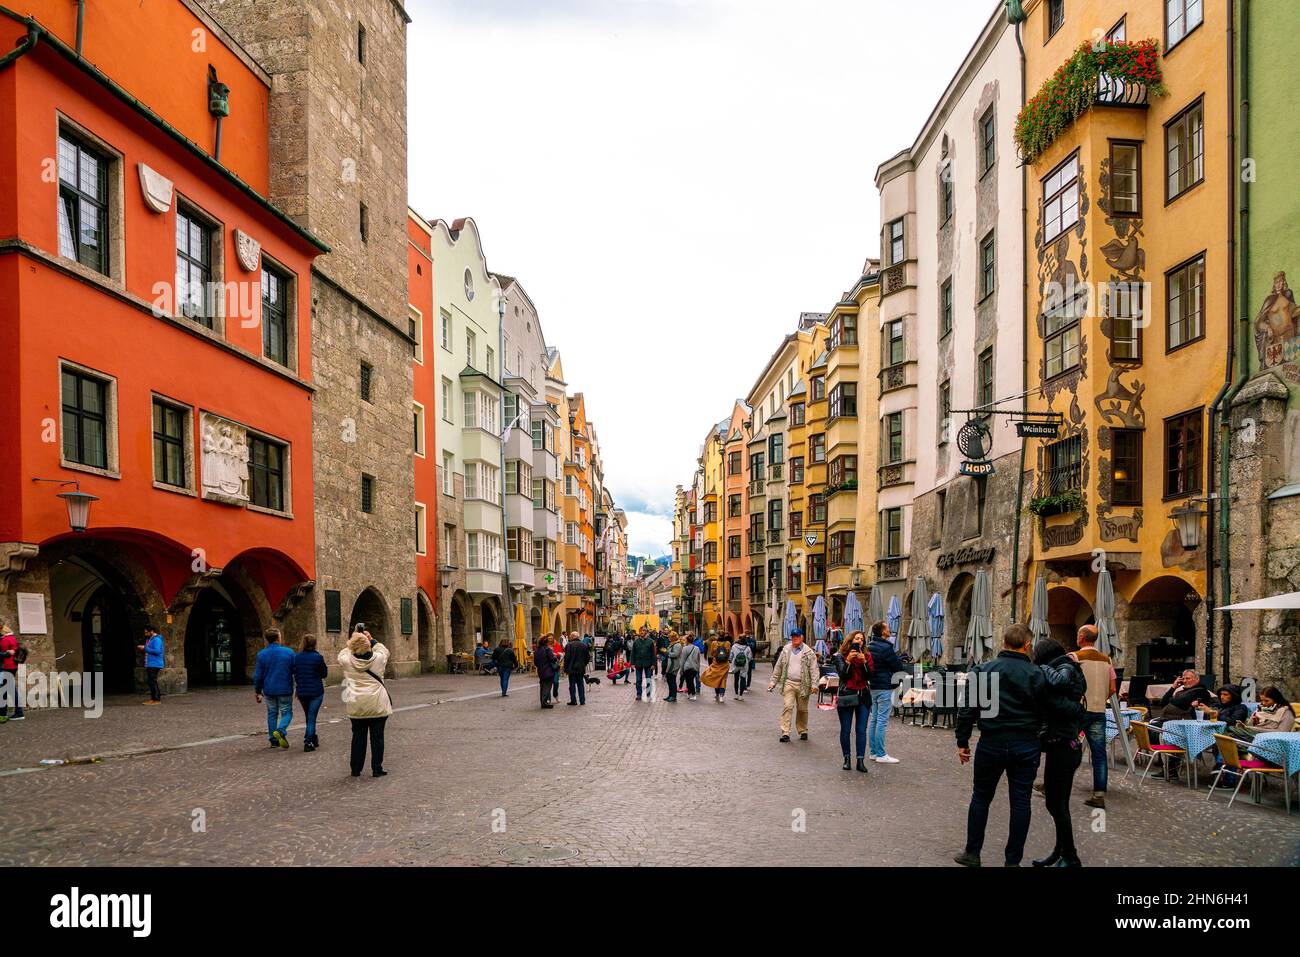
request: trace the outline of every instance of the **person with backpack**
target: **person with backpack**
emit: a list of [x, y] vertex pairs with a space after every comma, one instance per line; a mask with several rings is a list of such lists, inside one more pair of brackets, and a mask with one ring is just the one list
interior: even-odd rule
[[856, 768], [859, 772], [869, 773], [865, 761], [867, 741], [867, 724], [870, 711], [870, 676], [873, 670], [873, 660], [865, 645], [865, 635], [861, 632], [853, 632], [843, 641], [832, 661], [840, 680], [836, 702], [840, 726], [840, 740], [843, 757], [843, 770], [851, 770], [850, 743], [850, 729], [853, 728], [856, 747]]
[[377, 778], [389, 773], [383, 768], [385, 723], [393, 711], [391, 697], [381, 677], [389, 658], [389, 651], [383, 644], [373, 639], [368, 631], [355, 631], [338, 657], [343, 677], [342, 701], [352, 727], [350, 758], [351, 776], [359, 777], [365, 762], [368, 737], [370, 750], [372, 775]]
[[[0, 626], [0, 723], [25, 720], [18, 684], [18, 666], [26, 661], [26, 649], [22, 648], [7, 623]], [[8, 714], [10, 697], [12, 697], [15, 713], [11, 719]]]
[[292, 704], [294, 688], [294, 653], [281, 643], [281, 633], [276, 629], [267, 629], [264, 635], [267, 644], [256, 656], [253, 680], [255, 697], [258, 704], [266, 703], [268, 736], [272, 748], [289, 749], [286, 733], [292, 718]]
[[324, 680], [327, 676], [328, 670], [324, 658], [317, 650], [317, 640], [312, 634], [303, 635], [300, 651], [293, 658], [293, 672], [295, 691], [305, 716], [306, 726], [304, 738], [304, 752], [313, 752], [319, 748], [319, 739], [316, 732], [318, 714], [322, 705], [324, 696]]
[[709, 665], [701, 678], [702, 683], [715, 689], [715, 702], [723, 704], [730, 670], [730, 663], [731, 643], [723, 637], [715, 635], [708, 646], [708, 655]]
[[682, 680], [687, 692], [688, 700], [693, 701], [697, 699], [700, 691], [699, 676], [702, 658], [700, 647], [688, 634], [683, 641], [681, 649], [680, 664]]
[[146, 673], [150, 695], [150, 699], [142, 703], [146, 705], [159, 705], [161, 701], [160, 689], [158, 678], [161, 671], [165, 666], [165, 652], [163, 638], [152, 626], [146, 625], [144, 629], [144, 643], [136, 647], [143, 653]]
[[[517, 658], [509, 640], [503, 637], [498, 646], [492, 653], [492, 659], [498, 673], [502, 698], [508, 696], [508, 690], [511, 673], [518, 667]], [[558, 677], [554, 682], [558, 688]]]
[[733, 685], [737, 701], [741, 700], [748, 685], [747, 679], [752, 651], [742, 636], [731, 648], [730, 657], [730, 673], [733, 678]]
[[1081, 764], [1085, 739], [1082, 729], [1087, 719], [1086, 681], [1083, 669], [1056, 640], [1048, 638], [1039, 640], [1034, 647], [1034, 662], [1043, 674], [1046, 684], [1042, 730], [1039, 735], [1044, 759], [1044, 793], [1047, 809], [1055, 824], [1055, 846], [1050, 856], [1032, 861], [1035, 867], [1081, 867], [1073, 837], [1069, 801], [1074, 777]]
[[753, 682], [753, 676], [757, 655], [757, 642], [752, 634], [745, 636], [742, 640], [750, 649], [746, 679], [746, 687], [752, 686]]

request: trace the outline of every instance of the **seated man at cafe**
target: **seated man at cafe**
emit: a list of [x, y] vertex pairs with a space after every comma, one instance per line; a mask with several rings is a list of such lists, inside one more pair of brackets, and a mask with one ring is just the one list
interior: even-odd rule
[[1212, 707], [1216, 700], [1208, 688], [1201, 683], [1199, 675], [1193, 670], [1189, 669], [1183, 672], [1168, 689], [1152, 712], [1149, 723], [1158, 726], [1169, 720], [1190, 720], [1196, 717], [1193, 708], [1199, 703], [1209, 703]]
[[476, 646], [474, 653], [476, 668], [485, 673], [490, 674], [495, 671], [495, 666], [492, 660], [491, 655], [492, 651], [487, 640], [483, 640], [480, 644]]
[[[1165, 693], [1156, 707], [1148, 723], [1158, 728], [1167, 721], [1195, 719], [1196, 715], [1194, 709], [1197, 704], [1215, 703], [1214, 697], [1195, 671], [1188, 669], [1182, 673]], [[1181, 762], [1178, 757], [1169, 757], [1166, 768], [1155, 773], [1154, 777], [1164, 777], [1173, 781], [1178, 775]]]

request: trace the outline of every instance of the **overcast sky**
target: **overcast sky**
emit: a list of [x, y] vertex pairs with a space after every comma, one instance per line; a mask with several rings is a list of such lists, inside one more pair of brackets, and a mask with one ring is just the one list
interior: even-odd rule
[[473, 216], [481, 230], [489, 269], [518, 277], [538, 307], [547, 342], [561, 350], [570, 390], [583, 391], [601, 443], [607, 485], [628, 516], [633, 553], [667, 554], [675, 485], [689, 483], [707, 427], [730, 414], [802, 311], [827, 311], [856, 280], [866, 257], [878, 255], [878, 201], [873, 179], [877, 164], [910, 144], [996, 5], [992, 0], [532, 0], [406, 0], [414, 21], [409, 32], [410, 193], [412, 206], [428, 219]]

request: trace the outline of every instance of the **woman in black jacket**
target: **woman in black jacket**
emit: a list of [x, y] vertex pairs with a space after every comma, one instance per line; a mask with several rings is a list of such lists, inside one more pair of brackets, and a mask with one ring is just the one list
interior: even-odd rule
[[1086, 682], [1080, 665], [1070, 657], [1060, 643], [1050, 638], [1037, 641], [1034, 648], [1034, 662], [1044, 674], [1047, 686], [1047, 696], [1043, 727], [1040, 733], [1044, 762], [1044, 792], [1047, 808], [1055, 823], [1056, 843], [1053, 852], [1046, 858], [1032, 861], [1035, 867], [1081, 867], [1073, 837], [1069, 803], [1074, 776], [1081, 763], [1083, 748], [1081, 729], [1086, 711], [1082, 701], [1086, 691]]
[[492, 654], [492, 660], [497, 669], [502, 697], [508, 696], [508, 690], [511, 673], [518, 667], [518, 660], [509, 640], [503, 638]]

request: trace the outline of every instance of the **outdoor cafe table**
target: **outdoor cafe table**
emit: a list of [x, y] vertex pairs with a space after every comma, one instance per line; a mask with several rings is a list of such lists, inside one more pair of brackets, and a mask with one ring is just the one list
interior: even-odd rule
[[[1119, 736], [1119, 728], [1115, 725], [1112, 712], [1108, 709], [1106, 712], [1106, 740], [1108, 745]], [[1143, 712], [1137, 709], [1121, 709], [1121, 716], [1126, 730], [1131, 721], [1141, 716]]]
[[1192, 719], [1167, 721], [1159, 728], [1161, 743], [1181, 747], [1186, 751], [1191, 767], [1189, 778], [1189, 787], [1196, 783], [1196, 758], [1215, 745], [1214, 734], [1225, 732], [1226, 722]]
[[1249, 745], [1248, 750], [1259, 758], [1278, 765], [1284, 768], [1288, 776], [1293, 775], [1300, 771], [1300, 732], [1267, 732], [1257, 735]]

